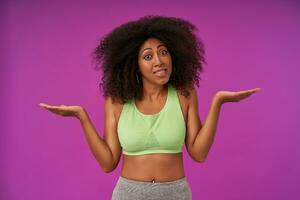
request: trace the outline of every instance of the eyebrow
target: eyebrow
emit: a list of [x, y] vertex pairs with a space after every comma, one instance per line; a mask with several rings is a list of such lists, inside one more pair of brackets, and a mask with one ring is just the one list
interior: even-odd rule
[[[163, 44], [161, 44], [156, 47], [159, 48], [161, 46], [166, 46]], [[146, 48], [142, 50], [142, 52], [148, 49], [152, 49], [150, 48]]]

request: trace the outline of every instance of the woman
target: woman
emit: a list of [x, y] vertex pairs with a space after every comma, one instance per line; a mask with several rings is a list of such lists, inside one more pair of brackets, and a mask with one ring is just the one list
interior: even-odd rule
[[112, 200], [129, 199], [192, 199], [192, 193], [189, 185], [185, 177], [182, 155], [182, 148], [185, 143], [188, 154], [197, 162], [201, 163], [205, 161], [214, 139], [220, 110], [222, 105], [226, 102], [236, 102], [244, 99], [259, 90], [259, 88], [236, 92], [220, 91], [215, 94], [206, 121], [203, 127], [198, 115], [198, 100], [194, 83], [199, 87], [199, 74], [203, 71], [204, 55], [204, 46], [194, 33], [197, 28], [189, 22], [179, 18], [156, 16], [146, 16], [137, 20], [126, 23], [118, 27], [104, 37], [94, 52], [97, 64], [102, 70], [103, 75], [100, 87], [104, 94], [105, 100], [105, 129], [103, 139], [99, 137], [85, 109], [80, 106], [53, 106], [41, 103], [41, 106], [56, 114], [64, 116], [74, 116], [80, 120], [91, 151], [105, 172], [111, 172], [117, 167], [122, 152], [124, 156], [121, 174], [112, 194]]

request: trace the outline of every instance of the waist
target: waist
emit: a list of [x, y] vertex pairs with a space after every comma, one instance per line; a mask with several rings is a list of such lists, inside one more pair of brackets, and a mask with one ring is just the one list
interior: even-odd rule
[[124, 176], [121, 176], [118, 178], [125, 182], [132, 184], [141, 185], [151, 184], [155, 183], [156, 184], [171, 185], [178, 184], [184, 182], [186, 182], [187, 181], [185, 176], [183, 176], [183, 177], [172, 180], [166, 181], [158, 181], [154, 180], [150, 181], [138, 180], [122, 177]]
[[178, 153], [176, 154], [149, 154], [145, 155], [133, 156], [124, 155], [123, 164], [121, 174], [122, 177], [125, 178], [138, 181], [151, 182], [155, 181], [156, 182], [160, 182], [173, 181], [185, 177], [183, 164], [182, 157], [182, 153]]

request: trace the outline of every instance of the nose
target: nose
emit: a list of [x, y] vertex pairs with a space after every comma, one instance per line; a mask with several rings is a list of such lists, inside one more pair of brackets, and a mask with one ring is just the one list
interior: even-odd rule
[[160, 66], [162, 62], [160, 56], [156, 54], [155, 53], [154, 57], [153, 61], [154, 59], [153, 63], [154, 61], [154, 66], [158, 65], [159, 66]]

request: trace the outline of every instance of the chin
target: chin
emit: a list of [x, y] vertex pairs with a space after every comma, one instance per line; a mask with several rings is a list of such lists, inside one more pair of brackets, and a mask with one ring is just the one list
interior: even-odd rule
[[164, 85], [168, 83], [169, 82], [169, 78], [167, 79], [163, 79], [159, 80], [159, 82], [158, 83], [162, 85]]

